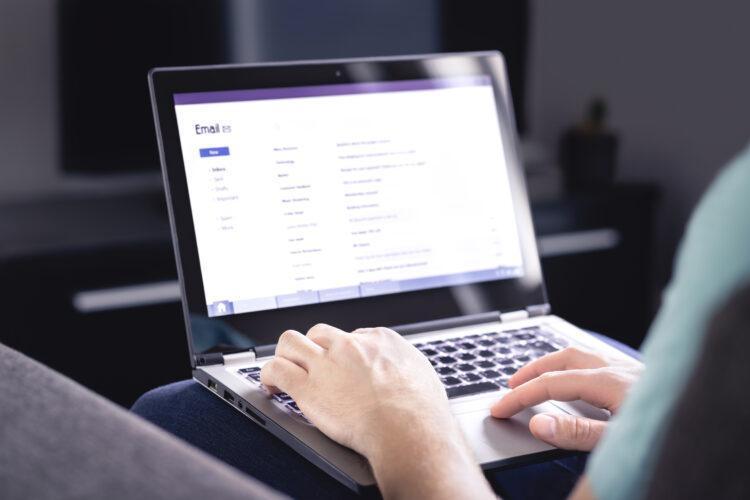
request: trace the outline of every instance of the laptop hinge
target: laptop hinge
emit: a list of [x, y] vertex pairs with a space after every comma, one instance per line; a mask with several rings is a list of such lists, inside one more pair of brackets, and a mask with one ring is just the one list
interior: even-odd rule
[[533, 317], [549, 315], [551, 312], [551, 306], [547, 303], [532, 305], [525, 308], [529, 317]]
[[255, 350], [251, 349], [247, 351], [224, 355], [223, 360], [225, 365], [244, 364], [256, 361], [256, 355]]
[[516, 311], [511, 311], [500, 314], [501, 322], [505, 323], [519, 320], [528, 319], [530, 316], [528, 310], [518, 310]]
[[251, 362], [256, 360], [256, 354], [254, 349], [248, 349], [250, 350], [230, 354], [212, 353], [196, 355], [195, 358], [195, 362], [196, 366], [204, 366], [220, 364], [231, 364]]
[[501, 313], [500, 316], [502, 322], [508, 322], [526, 319], [533, 317], [543, 316], [550, 313], [550, 308], [549, 304], [539, 304], [537, 305], [527, 306], [525, 309]]
[[220, 353], [208, 353], [206, 354], [200, 354], [194, 356], [196, 366], [203, 366], [219, 364], [223, 364], [223, 355]]

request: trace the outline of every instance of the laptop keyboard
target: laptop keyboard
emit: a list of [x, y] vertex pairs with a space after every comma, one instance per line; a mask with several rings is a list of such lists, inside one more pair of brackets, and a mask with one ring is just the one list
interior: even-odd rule
[[508, 385], [508, 380], [518, 369], [532, 360], [567, 346], [567, 341], [543, 326], [535, 326], [521, 329], [498, 331], [414, 344], [429, 360], [441, 378], [449, 398], [497, 390]]
[[[449, 398], [457, 397], [498, 390], [502, 387], [508, 387], [508, 379], [522, 366], [533, 360], [567, 346], [568, 342], [560, 336], [544, 326], [534, 326], [519, 329], [500, 331], [489, 331], [485, 333], [414, 344], [429, 360], [440, 377]], [[276, 401], [292, 412], [307, 420], [295, 402], [285, 393], [272, 395]], [[251, 367], [238, 370], [239, 374], [260, 385], [260, 367]]]

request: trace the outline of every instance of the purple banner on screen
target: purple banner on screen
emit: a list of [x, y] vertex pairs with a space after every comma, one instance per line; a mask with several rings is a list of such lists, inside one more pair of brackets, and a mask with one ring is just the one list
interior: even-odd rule
[[174, 94], [175, 105], [215, 103], [260, 100], [345, 95], [405, 91], [427, 90], [459, 87], [492, 85], [489, 76], [483, 75], [471, 76], [379, 82], [371, 82], [275, 88], [185, 93]]

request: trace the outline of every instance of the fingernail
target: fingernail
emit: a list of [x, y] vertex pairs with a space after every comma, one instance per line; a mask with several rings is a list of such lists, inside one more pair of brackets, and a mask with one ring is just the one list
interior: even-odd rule
[[536, 431], [539, 437], [544, 440], [551, 440], [554, 438], [556, 429], [556, 418], [544, 414], [540, 414], [535, 417], [535, 423]]

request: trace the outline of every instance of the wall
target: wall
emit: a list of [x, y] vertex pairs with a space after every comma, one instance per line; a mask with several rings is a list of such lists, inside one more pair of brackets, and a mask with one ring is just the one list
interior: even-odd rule
[[49, 190], [58, 182], [59, 176], [55, 169], [56, 119], [56, 105], [52, 82], [54, 75], [53, 46], [54, 42], [52, 4], [49, 0], [3, 0], [0, 4], [0, 130], [0, 197], [5, 198]]
[[528, 108], [531, 134], [550, 146], [554, 145], [561, 129], [580, 117], [587, 101], [594, 95], [604, 95], [611, 104], [612, 125], [621, 133], [620, 178], [630, 180], [648, 180], [662, 184], [664, 191], [661, 217], [658, 222], [659, 274], [664, 280], [670, 268], [671, 250], [681, 234], [690, 211], [717, 171], [750, 141], [750, 2], [740, 0], [707, 2], [691, 0], [629, 1], [591, 0], [539, 1], [534, 1], [534, 19]]

